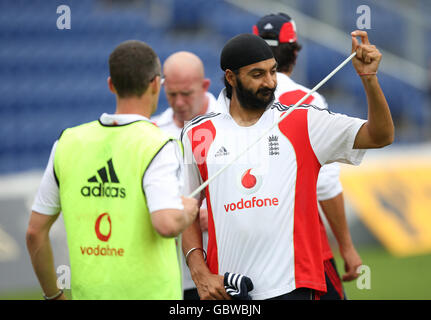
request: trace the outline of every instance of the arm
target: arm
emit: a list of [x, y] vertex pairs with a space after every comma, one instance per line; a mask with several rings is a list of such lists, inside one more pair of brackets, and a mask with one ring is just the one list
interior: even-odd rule
[[339, 178], [340, 170], [340, 165], [337, 163], [323, 165], [320, 171], [317, 183], [317, 194], [320, 206], [324, 214], [337, 241], [341, 255], [345, 263], [345, 271], [348, 273], [343, 276], [343, 281], [349, 281], [354, 279], [357, 277], [356, 270], [362, 263], [360, 258], [353, 245], [346, 217], [343, 196], [343, 189]]
[[183, 168], [181, 151], [177, 143], [174, 141], [166, 144], [159, 152], [148, 167], [143, 179], [143, 187], [147, 200], [148, 207], [151, 214], [151, 220], [154, 228], [162, 237], [176, 237], [195, 220], [198, 213], [197, 200], [188, 198], [181, 197], [181, 191], [183, 184]]
[[[190, 270], [191, 276], [196, 285], [201, 300], [212, 300], [231, 299], [229, 295], [226, 292], [224, 286], [224, 277], [220, 275], [211, 273], [204, 259], [202, 251], [198, 250], [194, 250], [187, 256], [186, 263]], [[188, 253], [191, 248], [202, 248], [202, 233], [198, 219], [191, 226], [184, 231], [182, 239], [182, 244], [184, 256]]]
[[196, 217], [199, 211], [197, 204], [197, 200], [193, 198], [188, 198], [182, 197], [183, 207], [184, 205], [184, 210], [169, 209], [165, 209], [152, 212], [151, 217], [152, 223], [157, 232], [164, 237], [176, 237], [181, 233], [196, 220]]
[[[352, 53], [356, 51], [357, 55], [353, 58], [352, 62], [355, 69], [360, 76], [364, 87], [367, 98], [368, 106], [368, 121], [362, 126], [357, 135], [354, 144], [355, 149], [379, 148], [391, 144], [394, 139], [394, 127], [389, 107], [379, 83], [376, 75], [382, 56], [377, 48], [369, 43], [368, 36], [365, 31], [354, 31], [352, 34]], [[362, 44], [359, 45], [356, 37], [361, 36]]]
[[343, 281], [350, 281], [356, 279], [360, 275], [356, 273], [357, 268], [363, 263], [353, 244], [350, 233], [345, 213], [343, 193], [341, 193], [334, 197], [326, 200], [319, 201], [321, 207], [335, 237], [339, 246], [340, 253], [345, 263], [345, 270], [347, 273], [343, 275]]
[[[60, 291], [57, 286], [57, 276], [55, 271], [53, 255], [49, 236], [49, 232], [52, 225], [58, 217], [58, 215], [45, 215], [32, 211], [29, 224], [26, 235], [26, 241], [32, 264], [43, 291], [46, 296], [53, 296]], [[66, 300], [65, 296], [63, 294], [57, 299]]]
[[200, 210], [199, 215], [200, 228], [202, 232], [204, 232], [208, 231], [208, 212], [206, 208], [202, 208], [201, 206]]
[[[44, 174], [32, 207], [32, 211], [26, 235], [26, 243], [33, 267], [40, 284], [45, 295], [50, 297], [59, 292], [57, 285], [57, 276], [55, 271], [53, 254], [49, 237], [49, 230], [58, 217], [61, 208], [59, 194], [59, 189], [54, 174], [54, 157], [57, 144], [57, 140], [53, 146], [51, 152]], [[65, 295], [61, 295], [58, 299], [65, 299]]]

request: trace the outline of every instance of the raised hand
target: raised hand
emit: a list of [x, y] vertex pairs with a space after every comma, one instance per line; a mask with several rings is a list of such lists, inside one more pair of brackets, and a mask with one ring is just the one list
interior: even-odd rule
[[[356, 56], [352, 60], [353, 65], [356, 71], [360, 75], [372, 75], [376, 74], [381, 60], [382, 59], [382, 55], [378, 49], [374, 45], [370, 44], [367, 33], [368, 32], [364, 31], [357, 30], [351, 33], [352, 39], [352, 53], [356, 51]], [[361, 37], [361, 44], [358, 43], [357, 37]]]

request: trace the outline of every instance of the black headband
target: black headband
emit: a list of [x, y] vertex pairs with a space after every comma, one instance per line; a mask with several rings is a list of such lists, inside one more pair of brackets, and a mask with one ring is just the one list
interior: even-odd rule
[[227, 42], [222, 51], [220, 59], [220, 66], [223, 71], [227, 69], [236, 70], [242, 67], [255, 63], [269, 59], [274, 58], [272, 50], [264, 40], [258, 36], [251, 34], [241, 34], [234, 37]]

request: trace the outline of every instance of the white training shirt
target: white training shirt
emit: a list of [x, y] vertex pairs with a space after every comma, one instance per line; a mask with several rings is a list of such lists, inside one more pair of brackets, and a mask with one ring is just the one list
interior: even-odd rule
[[[175, 122], [173, 116], [174, 116], [173, 111], [171, 107], [168, 107], [162, 114], [158, 116], [151, 119], [156, 122], [157, 126], [169, 134], [176, 139], [180, 139], [182, 128], [178, 127]], [[186, 290], [196, 288], [195, 284], [191, 277], [190, 271], [186, 263], [183, 254], [182, 256], [183, 285], [183, 289]], [[213, 94], [209, 92], [206, 92], [206, 96], [208, 97], [208, 106], [207, 113], [214, 112], [217, 110], [217, 101]], [[207, 243], [207, 232], [203, 232], [203, 243], [204, 249], [206, 249]], [[206, 204], [207, 203], [203, 202], [201, 208], [206, 208]]]
[[[317, 197], [318, 201], [331, 199], [341, 193], [343, 189], [339, 178], [340, 168], [339, 163], [325, 164], [320, 170], [317, 185]], [[277, 71], [277, 87], [275, 93], [275, 97], [283, 104], [288, 106], [296, 104], [299, 100], [311, 91], [311, 90], [293, 81], [290, 77]], [[327, 103], [323, 96], [316, 92], [309, 96], [302, 104], [310, 104], [322, 109], [328, 109]]]
[[[223, 275], [227, 272], [239, 273], [250, 277], [255, 287], [250, 293], [253, 299], [265, 299], [282, 295], [300, 287], [306, 287], [326, 292], [326, 284], [324, 275], [321, 236], [316, 194], [316, 183], [320, 166], [326, 163], [338, 161], [358, 165], [361, 161], [366, 150], [352, 149], [356, 135], [365, 121], [308, 106], [303, 106], [294, 111], [267, 135], [216, 178], [205, 190], [208, 209], [208, 240], [207, 263], [212, 273]], [[229, 113], [230, 100], [226, 97], [224, 88], [218, 99], [219, 107], [225, 112], [198, 117], [184, 128], [182, 136], [185, 158], [185, 192], [189, 193], [214, 174], [260, 136], [266, 130], [274, 124], [288, 107], [275, 103], [266, 110], [255, 125], [247, 127], [238, 126]]]
[[[168, 142], [159, 152], [149, 166], [142, 182], [150, 212], [165, 209], [184, 209], [181, 199], [183, 184], [183, 164], [181, 151], [177, 143], [173, 142]], [[42, 214], [51, 215], [55, 215], [61, 211], [61, 207], [59, 193], [59, 189], [54, 176], [54, 158], [57, 142], [57, 140], [53, 146], [46, 169], [32, 207], [32, 210]], [[109, 125], [113, 125], [116, 121], [117, 125], [121, 125], [140, 120], [150, 121], [145, 117], [140, 115], [130, 114], [102, 114], [99, 120], [102, 124]], [[181, 173], [178, 180], [178, 171], [182, 172]]]

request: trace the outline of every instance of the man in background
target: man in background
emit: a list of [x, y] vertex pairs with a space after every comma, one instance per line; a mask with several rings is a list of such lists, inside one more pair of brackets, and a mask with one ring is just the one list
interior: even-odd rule
[[[266, 15], [261, 18], [253, 28], [253, 33], [263, 38], [271, 48], [277, 61], [277, 87], [275, 95], [281, 103], [288, 106], [296, 103], [308, 93], [309, 89], [295, 82], [291, 78], [301, 46], [297, 41], [296, 26], [294, 20], [284, 13]], [[358, 277], [356, 270], [363, 263], [353, 244], [346, 219], [342, 187], [339, 179], [340, 165], [336, 163], [323, 165], [320, 171], [317, 184], [317, 196], [320, 207], [326, 217], [338, 243], [341, 255], [345, 263], [346, 274], [342, 276], [344, 281], [351, 281]], [[328, 292], [320, 298], [323, 300], [328, 299], [344, 299], [345, 296], [340, 277], [338, 273], [323, 223], [321, 223], [322, 245], [324, 260], [325, 274]], [[323, 109], [329, 109], [323, 96], [316, 92], [306, 99], [302, 104], [311, 104]]]
[[[190, 52], [181, 51], [173, 54], [167, 58], [163, 65], [164, 83], [163, 85], [169, 106], [161, 115], [153, 118], [159, 128], [178, 139], [179, 139], [185, 123], [193, 119], [194, 117], [208, 113], [215, 112], [217, 102], [215, 98], [208, 90], [210, 83], [210, 79], [205, 78], [203, 63], [199, 57]], [[191, 277], [189, 269], [183, 258], [183, 278], [184, 300], [199, 300], [199, 296], [195, 285]], [[204, 236], [204, 247], [206, 247], [207, 235], [207, 209], [204, 203], [199, 214], [200, 226]]]
[[215, 97], [208, 91], [210, 84], [210, 79], [205, 78], [203, 63], [199, 57], [190, 52], [185, 51], [181, 51], [173, 54], [167, 58], [163, 65], [163, 69], [164, 81], [163, 85], [169, 106], [162, 114], [153, 118], [153, 119], [160, 128], [175, 137], [179, 138], [185, 123], [193, 119], [194, 117], [215, 111], [216, 103]]

